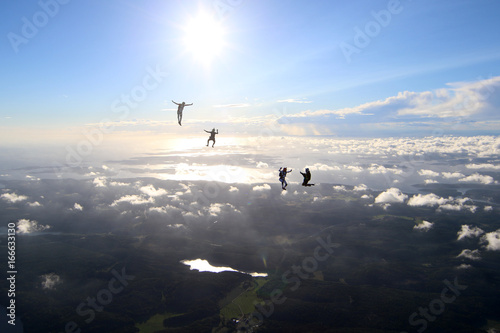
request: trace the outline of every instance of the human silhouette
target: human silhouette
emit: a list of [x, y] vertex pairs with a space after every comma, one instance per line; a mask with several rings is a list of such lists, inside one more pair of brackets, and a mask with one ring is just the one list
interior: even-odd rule
[[214, 147], [215, 141], [215, 135], [218, 134], [218, 130], [217, 128], [217, 132], [215, 128], [213, 128], [212, 131], [203, 130], [206, 132], [210, 134], [210, 136], [208, 140], [207, 141], [207, 146], [209, 146], [209, 142], [212, 141], [213, 141], [212, 147]]
[[300, 172], [302, 175], [304, 179], [303, 180], [302, 186], [313, 186], [316, 184], [311, 184], [307, 183], [311, 180], [311, 174], [309, 168], [307, 168], [306, 167], [305, 172], [306, 173]]
[[293, 172], [291, 171], [293, 170], [287, 171], [287, 169], [285, 166], [284, 168], [280, 167], [279, 172], [279, 179], [282, 185], [282, 189], [285, 190], [286, 190], [287, 185], [288, 185], [286, 181], [286, 177], [287, 173]]
[[178, 103], [177, 103], [172, 100], [173, 103], [177, 105], [178, 105], [177, 113], [178, 121], [179, 125], [181, 125], [182, 117], [182, 113], [185, 106], [189, 106], [193, 105], [193, 103], [189, 104], [184, 103], [186, 102]]

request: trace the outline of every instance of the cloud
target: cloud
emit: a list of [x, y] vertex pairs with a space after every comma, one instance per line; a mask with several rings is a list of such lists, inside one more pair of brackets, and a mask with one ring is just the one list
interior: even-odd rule
[[26, 200], [28, 199], [28, 197], [24, 195], [18, 195], [14, 193], [4, 193], [6, 194], [2, 194], [0, 197], [1, 198], [6, 201], [12, 203], [14, 203]]
[[267, 163], [259, 161], [260, 162], [258, 162], [256, 167], [259, 168], [268, 168], [269, 166]]
[[431, 170], [422, 169], [418, 171], [418, 173], [420, 176], [435, 177], [439, 176], [439, 173]]
[[75, 210], [83, 211], [83, 208], [80, 204], [76, 203], [75, 203], [73, 207], [74, 211]]
[[37, 201], [31, 203], [29, 202], [28, 204], [27, 202], [28, 206], [33, 207], [41, 207], [42, 205]]
[[442, 176], [447, 179], [456, 178], [466, 177], [465, 176], [465, 175], [459, 172], [442, 172]]
[[481, 258], [479, 250], [475, 249], [477, 250], [464, 249], [457, 257], [458, 258], [464, 258], [472, 260], [480, 260]]
[[422, 221], [422, 222], [418, 224], [413, 227], [414, 230], [419, 230], [427, 232], [429, 230], [433, 227], [434, 223], [426, 221]]
[[494, 165], [490, 163], [486, 164], [486, 163], [484, 164], [468, 164], [464, 166], [469, 169], [500, 169], [500, 165]]
[[301, 104], [308, 103], [312, 103], [312, 101], [303, 100], [299, 100], [291, 98], [291, 99], [278, 100], [277, 102], [280, 103], [297, 103]]
[[213, 105], [214, 108], [241, 108], [248, 107], [251, 105], [247, 103], [235, 103], [233, 104], [225, 104]]
[[337, 171], [342, 170], [337, 166], [331, 166], [326, 164], [320, 163], [316, 163], [308, 168], [312, 171], [320, 170], [318, 171]]
[[142, 196], [138, 195], [125, 195], [118, 199], [113, 202], [110, 206], [114, 207], [121, 203], [128, 203], [134, 205], [140, 205], [145, 204], [154, 203], [154, 199], [152, 197], [146, 198]]
[[354, 186], [353, 191], [367, 191], [368, 189], [367, 185], [363, 184], [358, 184], [360, 185]]
[[50, 226], [48, 225], [39, 225], [37, 221], [33, 220], [25, 219], [19, 219], [17, 223], [17, 232], [21, 234], [26, 234], [35, 232], [39, 232], [50, 228]]
[[237, 187], [231, 186], [230, 185], [229, 192], [239, 192], [239, 189]]
[[150, 196], [151, 197], [155, 197], [165, 195], [169, 193], [164, 189], [160, 188], [157, 191], [154, 186], [150, 184], [151, 185], [144, 186], [140, 188], [140, 191]]
[[481, 175], [477, 173], [476, 173], [463, 178], [457, 180], [460, 182], [476, 182], [488, 185], [486, 184], [496, 183], [492, 177], [487, 175]]
[[472, 227], [468, 225], [461, 225], [461, 230], [457, 232], [458, 237], [457, 240], [462, 240], [466, 238], [470, 238], [477, 237], [485, 233], [484, 232], [484, 231], [478, 227]]
[[347, 191], [346, 187], [343, 185], [334, 185], [333, 188], [335, 191], [339, 192], [343, 191]]
[[253, 187], [252, 190], [255, 191], [260, 191], [271, 190], [271, 189], [270, 185], [266, 184], [262, 184], [264, 185], [258, 185]]
[[486, 245], [486, 249], [489, 250], [500, 250], [500, 229], [497, 230], [493, 232], [490, 232], [486, 234], [481, 237], [481, 242], [483, 243], [487, 243]]
[[431, 194], [424, 194], [426, 195], [418, 194], [413, 196], [408, 200], [407, 204], [410, 206], [429, 206], [442, 205], [447, 203], [454, 199], [451, 198], [451, 197], [447, 199], [440, 197], [433, 193], [429, 193]]
[[106, 187], [107, 179], [104, 177], [96, 177], [98, 178], [94, 178], [93, 183], [96, 187]]
[[390, 188], [384, 192], [380, 193], [375, 199], [375, 203], [403, 203], [408, 197], [407, 195], [402, 193], [398, 188]]
[[42, 289], [47, 289], [51, 290], [55, 289], [55, 287], [63, 282], [59, 275], [58, 275], [54, 273], [51, 273], [40, 276], [42, 280], [41, 285], [42, 285]]

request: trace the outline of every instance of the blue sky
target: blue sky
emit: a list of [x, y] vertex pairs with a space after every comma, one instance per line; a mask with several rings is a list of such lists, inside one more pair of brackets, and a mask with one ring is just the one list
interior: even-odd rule
[[[498, 134], [500, 127], [496, 110], [500, 104], [500, 22], [498, 18], [500, 3], [492, 0], [468, 1], [287, 1], [210, 0], [200, 1], [84, 1], [43, 0], [39, 2], [9, 2], [5, 4], [0, 25], [3, 62], [1, 79], [0, 124], [4, 145], [20, 141], [65, 140], [89, 127], [112, 123], [114, 133], [136, 132], [187, 135], [199, 134], [205, 128], [218, 127], [230, 135], [258, 135], [264, 126], [270, 128], [275, 135], [311, 135], [364, 136], [456, 134], [465, 135]], [[201, 21], [202, 15], [212, 15], [213, 23], [200, 26], [205, 36], [188, 42], [187, 29]], [[185, 110], [183, 127], [177, 126], [176, 107], [170, 100], [195, 104]], [[215, 49], [220, 51], [208, 59], [199, 56]], [[204, 42], [214, 47], [198, 48]], [[217, 35], [222, 46], [216, 47]], [[212, 30], [214, 24], [218, 25], [220, 30]]]

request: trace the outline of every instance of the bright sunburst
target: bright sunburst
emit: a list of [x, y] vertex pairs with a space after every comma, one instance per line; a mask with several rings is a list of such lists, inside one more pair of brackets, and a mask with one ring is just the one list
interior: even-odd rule
[[183, 41], [187, 49], [196, 60], [206, 65], [210, 64], [221, 52], [224, 46], [224, 30], [220, 23], [209, 14], [201, 12], [196, 17], [192, 17], [186, 24], [184, 31], [185, 33]]

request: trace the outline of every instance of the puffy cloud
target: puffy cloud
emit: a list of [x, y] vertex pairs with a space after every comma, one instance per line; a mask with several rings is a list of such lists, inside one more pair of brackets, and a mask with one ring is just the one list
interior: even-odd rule
[[456, 178], [460, 178], [465, 177], [465, 175], [459, 172], [442, 172], [442, 176], [447, 179]]
[[80, 204], [76, 203], [75, 203], [73, 207], [74, 211], [75, 210], [83, 211], [83, 208]]
[[484, 184], [488, 185], [486, 184], [496, 183], [492, 177], [488, 175], [481, 175], [477, 173], [476, 173], [460, 179], [457, 181], [464, 182], [476, 182]]
[[416, 230], [426, 231], [426, 232], [432, 228], [434, 224], [434, 223], [426, 221], [422, 221], [422, 222], [414, 226], [413, 229]]
[[428, 179], [424, 180], [424, 183], [427, 184], [434, 184], [439, 183], [438, 181], [431, 179]]
[[259, 161], [256, 166], [258, 168], [267, 168], [270, 166], [267, 163]]
[[168, 194], [166, 190], [161, 188], [157, 189], [152, 185], [150, 184], [140, 188], [140, 191], [150, 196], [151, 197], [155, 197], [164, 195]]
[[484, 210], [485, 212], [489, 212], [493, 211], [493, 207], [491, 206], [484, 206]]
[[468, 264], [462, 263], [464, 264], [462, 264], [455, 268], [460, 269], [467, 269], [472, 268], [472, 266]]
[[36, 202], [28, 203], [27, 202], [28, 206], [33, 207], [40, 207], [42, 206], [38, 201], [34, 201]]
[[490, 232], [486, 234], [481, 237], [481, 242], [483, 243], [487, 243], [486, 245], [486, 249], [489, 250], [500, 250], [500, 229], [497, 230], [493, 232]]
[[146, 198], [142, 196], [138, 195], [125, 195], [118, 199], [113, 202], [110, 206], [114, 207], [118, 205], [120, 203], [125, 203], [123, 202], [129, 203], [133, 205], [140, 205], [145, 204], [154, 203], [154, 199], [152, 197]]
[[421, 195], [423, 194], [418, 194], [413, 196], [409, 199], [407, 204], [410, 206], [429, 206], [442, 205], [454, 200], [450, 197], [447, 199], [440, 197], [433, 193], [428, 193], [430, 194]]
[[321, 171], [338, 171], [341, 169], [337, 166], [332, 166], [322, 163], [316, 163], [308, 168], [312, 171], [318, 170]]
[[470, 238], [477, 237], [483, 234], [484, 232], [483, 230], [478, 227], [472, 227], [468, 225], [461, 225], [461, 230], [457, 232], [458, 237], [457, 240], [461, 240], [466, 238]]
[[380, 193], [375, 199], [375, 203], [403, 203], [408, 197], [407, 195], [402, 193], [398, 188], [390, 188], [384, 192]]
[[481, 258], [479, 250], [475, 249], [477, 250], [464, 249], [457, 257], [458, 258], [464, 258], [472, 260], [480, 260]]
[[21, 234], [33, 233], [34, 232], [39, 232], [50, 228], [50, 226], [48, 225], [39, 225], [37, 221], [33, 220], [25, 219], [19, 219], [17, 223], [17, 232]]
[[399, 175], [403, 173], [403, 170], [398, 169], [394, 167], [395, 168], [388, 168], [382, 165], [374, 164], [373, 164], [367, 169], [370, 173], [371, 174], [383, 174], [390, 173], [397, 174]]
[[93, 179], [93, 184], [97, 187], [106, 187], [107, 180], [106, 177], [97, 177]]
[[231, 186], [230, 185], [229, 192], [238, 192], [239, 190], [237, 187]]
[[271, 190], [271, 186], [267, 184], [262, 184], [264, 185], [258, 185], [253, 187], [252, 190], [255, 191], [260, 191]]
[[6, 201], [12, 203], [14, 203], [26, 200], [28, 199], [28, 197], [24, 195], [18, 195], [14, 193], [4, 193], [6, 194], [2, 194], [0, 197], [1, 198]]
[[55, 289], [56, 286], [62, 283], [62, 280], [59, 275], [58, 275], [54, 273], [51, 273], [40, 276], [42, 280], [41, 285], [42, 285], [42, 289], [47, 289], [51, 290]]
[[468, 164], [467, 163], [466, 168], [471, 169], [500, 169], [500, 165], [494, 165], [490, 163], [484, 163], [482, 164]]
[[368, 189], [368, 187], [364, 184], [360, 184], [356, 186], [354, 186], [353, 191], [367, 191]]
[[435, 177], [439, 176], [439, 173], [431, 170], [422, 169], [418, 171], [418, 173], [420, 176]]
[[347, 191], [346, 187], [343, 185], [334, 185], [333, 188], [335, 191], [339, 192], [343, 191]]

